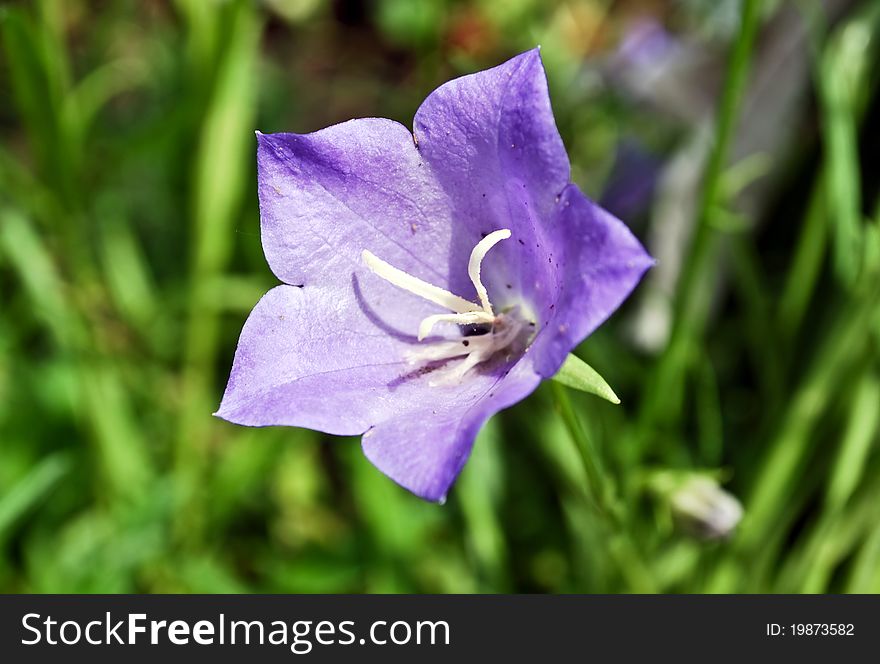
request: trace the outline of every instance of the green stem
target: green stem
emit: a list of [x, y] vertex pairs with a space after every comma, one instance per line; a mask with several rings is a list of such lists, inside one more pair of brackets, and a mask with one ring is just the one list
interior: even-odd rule
[[748, 517], [743, 526], [739, 543], [747, 551], [759, 547], [766, 536], [774, 527], [779, 511], [786, 509], [788, 494], [797, 476], [797, 471], [807, 454], [814, 439], [811, 435], [816, 423], [822, 416], [830, 400], [852, 377], [851, 371], [862, 356], [867, 342], [870, 311], [864, 306], [861, 311], [842, 316], [842, 320], [826, 339], [813, 365], [813, 369], [804, 385], [794, 396], [779, 433], [768, 450], [747, 505]]
[[727, 163], [730, 144], [732, 140], [741, 101], [750, 67], [753, 46], [759, 23], [758, 0], [743, 0], [741, 24], [728, 67], [726, 80], [718, 112], [714, 146], [709, 159], [698, 209], [696, 230], [691, 251], [691, 259], [685, 264], [679, 288], [678, 306], [681, 310], [676, 318], [680, 326], [687, 324], [696, 328], [704, 323], [705, 306], [701, 307], [697, 296], [701, 289], [702, 278], [710, 264], [716, 235], [710, 222], [718, 203], [723, 169]]
[[610, 553], [618, 566], [621, 574], [633, 592], [643, 593], [656, 592], [656, 586], [649, 570], [629, 535], [613, 483], [602, 467], [599, 455], [585, 431], [573, 407], [565, 386], [553, 382], [552, 387], [556, 404], [570, 437], [576, 448], [587, 478], [587, 491], [591, 504], [611, 534], [608, 544]]
[[783, 340], [792, 340], [801, 324], [816, 286], [825, 254], [827, 242], [827, 223], [824, 188], [825, 172], [821, 171], [809, 202], [803, 227], [800, 234], [791, 267], [788, 273], [778, 309], [779, 326]]
[[706, 288], [707, 276], [715, 264], [717, 232], [713, 228], [711, 221], [720, 201], [722, 173], [728, 159], [728, 154], [751, 62], [753, 45], [759, 24], [759, 2], [755, 0], [743, 0], [740, 29], [733, 47], [722, 96], [717, 113], [715, 141], [710, 154], [696, 217], [696, 226], [688, 258], [684, 263], [675, 298], [675, 315], [669, 343], [650, 380], [648, 395], [640, 416], [639, 437], [641, 442], [648, 440], [658, 421], [665, 416], [677, 416], [678, 407], [668, 408], [670, 398], [674, 407], [683, 388], [684, 369], [689, 363], [689, 351], [701, 335], [708, 315], [710, 290]]
[[796, 480], [806, 458], [813, 452], [816, 441], [812, 433], [820, 419], [825, 415], [831, 399], [852, 376], [853, 368], [863, 359], [873, 309], [869, 303], [876, 300], [878, 292], [875, 287], [866, 292], [861, 303], [846, 308], [835, 317], [837, 323], [823, 341], [804, 383], [793, 396], [776, 434], [759, 464], [760, 470], [745, 501], [746, 515], [731, 553], [719, 563], [707, 585], [710, 592], [735, 592], [747, 564], [753, 581], [757, 574], [755, 560], [767, 551], [772, 551], [778, 538], [782, 537], [796, 500]]
[[613, 488], [607, 485], [598, 458], [589, 438], [575, 412], [565, 386], [553, 383], [553, 388], [556, 405], [571, 438], [574, 443], [588, 480], [588, 493], [595, 509], [603, 516], [613, 516], [614, 509], [609, 496], [613, 494]]

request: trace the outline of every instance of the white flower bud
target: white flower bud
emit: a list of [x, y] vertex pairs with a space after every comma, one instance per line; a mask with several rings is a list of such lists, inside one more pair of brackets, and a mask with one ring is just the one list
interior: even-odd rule
[[675, 489], [670, 498], [673, 513], [683, 526], [694, 531], [697, 536], [707, 539], [719, 539], [729, 536], [742, 518], [743, 508], [738, 499], [724, 490], [711, 478], [704, 476], [692, 476]]

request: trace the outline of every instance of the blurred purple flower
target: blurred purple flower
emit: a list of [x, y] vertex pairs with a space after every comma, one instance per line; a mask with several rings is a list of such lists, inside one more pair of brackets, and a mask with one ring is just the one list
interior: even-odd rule
[[637, 141], [630, 139], [624, 139], [618, 145], [614, 164], [606, 186], [600, 199], [600, 205], [616, 216], [632, 218], [640, 215], [648, 210], [654, 194], [662, 166], [662, 161], [650, 153]]
[[677, 52], [679, 45], [675, 38], [655, 19], [645, 17], [638, 20], [629, 26], [617, 50], [616, 56], [619, 61], [626, 62], [629, 66], [648, 67], [659, 66], [673, 54]]
[[627, 296], [653, 261], [623, 223], [585, 197], [569, 180], [569, 161], [555, 125], [540, 54], [536, 48], [492, 69], [448, 82], [429, 95], [415, 116], [415, 135], [397, 122], [373, 118], [353, 120], [309, 134], [258, 134], [258, 173], [263, 247], [270, 267], [283, 283], [263, 296], [245, 323], [218, 417], [249, 426], [293, 425], [341, 435], [363, 434], [363, 453], [385, 474], [422, 498], [441, 502], [467, 459], [478, 430], [492, 414], [521, 400], [559, 369], [569, 352], [613, 312]]
[[688, 41], [670, 32], [654, 18], [639, 18], [628, 26], [618, 47], [609, 57], [605, 69], [610, 86], [623, 90], [640, 102], [647, 102], [656, 116], [657, 112], [692, 123], [701, 119], [707, 110], [713, 108], [717, 93], [717, 66], [703, 45]]

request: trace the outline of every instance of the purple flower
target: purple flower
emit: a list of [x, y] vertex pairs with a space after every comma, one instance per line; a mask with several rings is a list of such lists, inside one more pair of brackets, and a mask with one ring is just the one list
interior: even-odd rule
[[260, 299], [245, 324], [218, 416], [235, 423], [252, 426], [281, 425], [305, 427], [337, 435], [361, 435], [366, 458], [399, 484], [427, 500], [442, 501], [467, 458], [478, 430], [492, 414], [517, 402], [558, 371], [570, 351], [618, 307], [653, 262], [624, 224], [590, 201], [569, 180], [569, 161], [554, 122], [540, 53], [536, 48], [492, 69], [448, 82], [429, 95], [416, 114], [414, 135], [400, 123], [374, 118], [353, 120], [309, 134], [258, 134], [258, 173], [263, 248], [270, 267], [282, 283]]

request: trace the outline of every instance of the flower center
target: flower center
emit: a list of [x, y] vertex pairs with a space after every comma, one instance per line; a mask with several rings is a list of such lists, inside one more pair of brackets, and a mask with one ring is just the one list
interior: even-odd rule
[[459, 381], [472, 368], [493, 358], [512, 359], [513, 355], [525, 349], [524, 337], [530, 336], [529, 326], [533, 327], [535, 323], [529, 323], [520, 315], [518, 307], [496, 314], [481, 279], [481, 265], [488, 251], [498, 243], [511, 237], [510, 229], [501, 229], [488, 234], [473, 248], [468, 265], [468, 273], [477, 293], [479, 305], [394, 267], [365, 249], [362, 253], [363, 261], [372, 272], [394, 285], [454, 312], [429, 316], [422, 320], [418, 329], [418, 340], [423, 341], [439, 323], [451, 323], [463, 327], [464, 338], [456, 340], [443, 339], [429, 342], [422, 348], [406, 355], [411, 365], [420, 362], [443, 362], [461, 358], [459, 362], [430, 382], [434, 385]]

